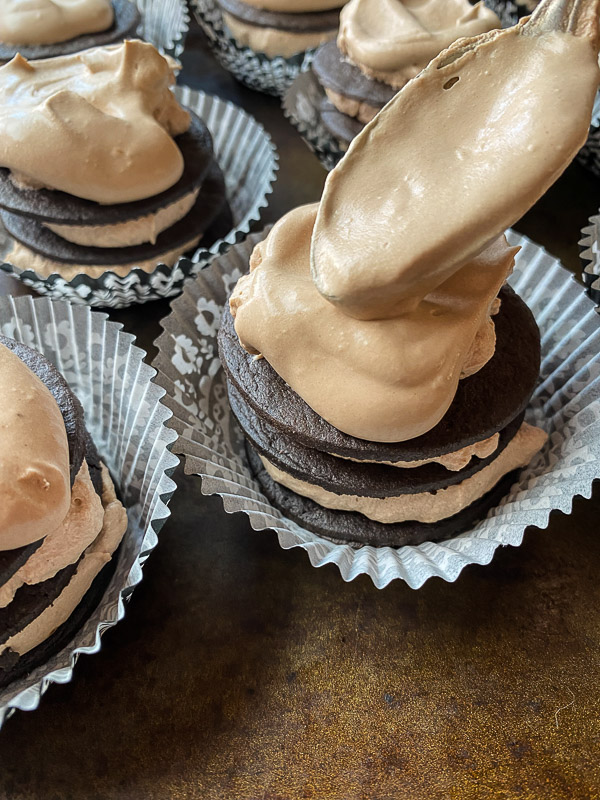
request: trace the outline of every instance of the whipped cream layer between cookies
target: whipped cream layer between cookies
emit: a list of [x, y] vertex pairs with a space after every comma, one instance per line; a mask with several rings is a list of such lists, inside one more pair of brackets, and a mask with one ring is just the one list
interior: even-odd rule
[[0, 42], [22, 45], [53, 44], [64, 42], [82, 35], [106, 31], [114, 22], [114, 12], [110, 0], [0, 0]]
[[54, 274], [60, 274], [63, 279], [70, 280], [82, 273], [92, 278], [98, 278], [108, 271], [123, 278], [130, 273], [133, 267], [148, 273], [154, 272], [159, 263], [163, 264], [168, 267], [173, 267], [184, 253], [198, 245], [201, 237], [193, 236], [190, 240], [174, 249], [156, 253], [151, 259], [143, 260], [137, 260], [133, 263], [125, 264], [103, 264], [95, 265], [60, 262], [32, 250], [19, 242], [15, 241], [6, 256], [8, 262], [24, 270], [31, 270], [43, 277], [48, 277]]
[[381, 464], [402, 469], [411, 469], [434, 463], [439, 464], [449, 471], [460, 471], [468, 465], [473, 457], [481, 459], [487, 458], [495, 452], [498, 446], [499, 434], [495, 433], [491, 436], [454, 451], [435, 457], [411, 461], [376, 461], [362, 460], [331, 454], [336, 457], [361, 463]]
[[67, 225], [48, 223], [43, 223], [46, 227], [68, 241], [85, 246], [96, 246], [109, 248], [122, 247], [129, 247], [148, 242], [154, 244], [161, 233], [187, 215], [197, 200], [200, 188], [188, 193], [176, 201], [154, 212], [135, 219], [113, 224], [92, 226], [80, 225]]
[[469, 0], [421, 0], [351, 0], [343, 8], [340, 18], [340, 28], [337, 41], [340, 51], [369, 77], [382, 81], [399, 89], [416, 75], [439, 53], [461, 37], [471, 37], [500, 27], [501, 23], [496, 14], [481, 2], [471, 6]]
[[127, 41], [120, 45], [93, 49], [74, 55], [28, 62], [18, 55], [0, 69], [0, 166], [10, 169], [19, 184], [35, 188], [57, 189], [77, 197], [105, 204], [127, 203], [157, 195], [175, 184], [183, 173], [183, 157], [173, 138], [189, 129], [191, 117], [179, 104], [170, 90], [175, 81], [176, 62], [160, 55], [152, 45], [137, 41]]
[[104, 512], [101, 501], [92, 484], [87, 463], [84, 461], [72, 488], [70, 506], [66, 516], [58, 527], [47, 531], [44, 540], [40, 546], [5, 584], [0, 586], [0, 608], [4, 607], [12, 601], [17, 590], [24, 584], [33, 584], [40, 583], [53, 577], [63, 568], [76, 562], [84, 551], [96, 538], [102, 527], [104, 519]]

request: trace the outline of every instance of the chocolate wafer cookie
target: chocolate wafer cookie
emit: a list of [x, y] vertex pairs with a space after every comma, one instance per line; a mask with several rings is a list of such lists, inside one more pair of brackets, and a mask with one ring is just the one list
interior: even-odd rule
[[[127, 526], [126, 512], [118, 500], [110, 477], [85, 426], [82, 407], [57, 369], [35, 350], [5, 337], [0, 337], [0, 375], [3, 384], [15, 388], [6, 395], [0, 428], [4, 451], [0, 472], [3, 503], [0, 531], [0, 685], [5, 685], [44, 661], [74, 633], [97, 603], [114, 568], [110, 557], [117, 548]], [[39, 416], [45, 424], [35, 434], [32, 427]], [[15, 447], [18, 438], [22, 450]]]
[[[240, 346], [229, 310], [225, 309], [219, 337], [220, 357], [228, 378], [255, 413], [272, 427], [308, 447], [343, 457], [369, 461], [415, 461], [432, 458], [459, 450], [491, 436], [504, 428], [525, 409], [538, 380], [540, 359], [539, 332], [534, 318], [527, 306], [510, 287], [504, 286], [500, 292], [501, 304], [499, 313], [495, 316], [496, 348], [494, 356], [483, 368], [473, 375], [460, 381], [454, 401], [439, 424], [420, 437], [397, 443], [374, 443], [345, 434], [322, 419], [286, 384], [265, 359], [256, 359]], [[507, 386], [511, 387], [510, 394], [503, 390]]]

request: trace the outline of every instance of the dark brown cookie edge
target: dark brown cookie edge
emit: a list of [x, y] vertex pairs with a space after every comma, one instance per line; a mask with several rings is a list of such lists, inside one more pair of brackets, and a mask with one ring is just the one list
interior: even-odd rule
[[336, 494], [383, 498], [437, 491], [459, 483], [469, 478], [493, 462], [513, 439], [522, 424], [524, 413], [520, 414], [499, 432], [499, 441], [496, 450], [488, 457], [484, 459], [473, 457], [467, 466], [458, 471], [451, 471], [439, 464], [433, 463], [413, 468], [400, 468], [378, 463], [362, 463], [338, 458], [322, 451], [305, 447], [291, 437], [286, 436], [259, 418], [245, 402], [235, 387], [229, 384], [228, 389], [231, 409], [245, 436], [255, 450], [265, 457], [278, 468], [297, 479], [320, 487]]
[[507, 494], [518, 475], [518, 471], [513, 471], [499, 481], [493, 489], [457, 514], [435, 523], [410, 522], [387, 524], [376, 522], [356, 512], [337, 511], [324, 508], [313, 501], [297, 494], [276, 483], [267, 473], [255, 451], [247, 443], [246, 448], [251, 468], [268, 500], [290, 519], [308, 530], [337, 543], [360, 545], [400, 547], [411, 545], [415, 546], [427, 541], [437, 542], [451, 538], [467, 530], [480, 519]]

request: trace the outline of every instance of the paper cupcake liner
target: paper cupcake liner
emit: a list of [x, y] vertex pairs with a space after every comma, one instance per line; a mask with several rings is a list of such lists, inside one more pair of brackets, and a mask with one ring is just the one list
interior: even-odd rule
[[183, 52], [186, 34], [189, 28], [190, 18], [186, 0], [134, 0], [142, 16], [141, 26], [138, 32], [142, 39], [153, 44], [163, 52], [177, 57]]
[[[579, 242], [580, 250], [580, 256], [582, 263], [582, 276], [586, 289], [588, 295], [594, 303], [600, 306], [600, 214], [589, 218], [589, 225], [582, 229], [582, 237]], [[600, 312], [600, 307], [596, 309]]]
[[287, 58], [281, 57], [271, 58], [265, 54], [256, 52], [248, 47], [241, 47], [230, 35], [223, 21], [222, 13], [215, 0], [190, 0], [191, 6], [197, 20], [207, 37], [215, 56], [224, 68], [230, 72], [241, 82], [252, 89], [276, 96], [281, 97], [300, 72], [309, 68], [316, 49], [311, 49]]
[[[298, 76], [283, 93], [282, 108], [284, 115], [298, 131], [307, 145], [318, 158], [325, 169], [329, 171], [335, 167], [347, 150], [348, 143], [334, 136], [322, 122], [319, 107], [322, 100], [326, 98], [325, 91], [312, 70], [308, 69]], [[503, 27], [509, 27], [517, 22], [517, 10], [514, 3], [500, 0], [486, 0], [486, 5], [496, 12], [501, 20]]]
[[242, 240], [260, 218], [261, 210], [267, 206], [278, 167], [278, 156], [271, 138], [257, 121], [241, 109], [228, 102], [184, 86], [177, 86], [174, 91], [179, 101], [193, 110], [203, 119], [212, 134], [216, 158], [225, 176], [227, 195], [236, 226], [224, 238], [218, 240], [207, 249], [200, 245], [191, 258], [182, 258], [172, 267], [160, 264], [150, 273], [135, 267], [124, 278], [108, 270], [96, 279], [82, 273], [68, 280], [56, 273], [45, 277], [30, 269], [22, 269], [5, 261], [12, 243], [0, 221], [0, 268], [41, 294], [57, 299], [67, 299], [73, 303], [102, 307], [121, 308], [179, 294], [186, 279], [196, 275], [215, 255], [223, 253], [233, 244]]
[[0, 333], [18, 340], [39, 351], [58, 367], [84, 407], [87, 427], [117, 486], [128, 513], [128, 528], [116, 557], [116, 569], [100, 604], [68, 645], [44, 664], [0, 691], [0, 726], [15, 709], [34, 710], [50, 683], [69, 683], [78, 657], [81, 653], [91, 654], [100, 651], [100, 636], [124, 617], [126, 601], [142, 577], [141, 567], [157, 543], [157, 535], [169, 515], [167, 506], [176, 487], [170, 476], [180, 461], [169, 451], [177, 435], [165, 424], [171, 414], [161, 401], [165, 391], [151, 381], [156, 372], [142, 361], [146, 353], [133, 344], [134, 337], [122, 331], [122, 326], [87, 308], [44, 298], [0, 297]]
[[379, 589], [398, 578], [417, 588], [434, 575], [452, 583], [467, 564], [488, 564], [500, 545], [520, 545], [527, 526], [546, 527], [554, 508], [569, 514], [575, 494], [590, 498], [593, 479], [600, 476], [600, 329], [591, 303], [561, 264], [529, 239], [509, 231], [509, 243], [522, 246], [510, 283], [535, 313], [542, 335], [542, 363], [540, 380], [526, 418], [550, 434], [548, 446], [527, 467], [499, 506], [469, 531], [443, 542], [396, 548], [334, 544], [290, 521], [266, 499], [248, 466], [241, 433], [229, 409], [224, 375], [218, 358], [217, 337], [222, 307], [240, 275], [247, 271], [250, 252], [264, 234], [253, 235], [218, 259], [183, 291], [162, 323], [164, 331], [158, 341], [157, 380], [167, 391], [165, 402], [175, 414], [171, 422], [180, 436], [173, 450], [184, 455], [186, 473], [200, 475], [203, 494], [220, 494], [226, 513], [245, 512], [254, 530], [274, 529], [283, 548], [302, 547], [315, 567], [335, 563], [346, 582], [367, 573]]

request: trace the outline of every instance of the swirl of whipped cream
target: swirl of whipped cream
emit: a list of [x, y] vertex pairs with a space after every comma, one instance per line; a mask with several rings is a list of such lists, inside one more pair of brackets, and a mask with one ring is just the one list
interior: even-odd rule
[[344, 5], [345, 0], [243, 0], [248, 5], [263, 10], [286, 13], [300, 13], [330, 10]]
[[0, 409], [0, 550], [9, 550], [27, 545], [44, 537], [62, 524], [70, 507], [71, 495], [68, 442], [64, 421], [54, 397], [38, 377], [14, 354], [0, 344], [0, 372], [2, 383], [3, 401]]
[[338, 48], [370, 77], [383, 81], [399, 89], [421, 71], [433, 58], [459, 38], [477, 35], [501, 26], [500, 18], [480, 1], [474, 6], [466, 0], [374, 0], [351, 0], [341, 12]]
[[327, 178], [314, 232], [311, 257], [313, 277], [321, 294], [348, 314], [360, 319], [392, 318], [418, 305], [420, 301], [527, 211], [555, 181], [587, 139], [592, 109], [600, 78], [597, 51], [597, 18], [577, 35], [534, 24], [533, 16], [531, 22], [455, 43], [396, 95], [353, 142], [346, 156]]
[[82, 35], [105, 31], [113, 24], [114, 12], [110, 0], [0, 0], [0, 42], [23, 45], [50, 44], [64, 42]]
[[152, 45], [138, 41], [127, 41], [120, 45], [92, 49], [75, 55], [29, 62], [18, 55], [0, 69], [0, 166], [8, 168], [20, 183], [60, 190], [78, 197], [106, 204], [126, 203], [156, 195], [175, 184], [183, 173], [183, 157], [173, 138], [189, 128], [190, 115], [179, 106], [170, 88], [174, 81], [175, 62], [160, 55]]

